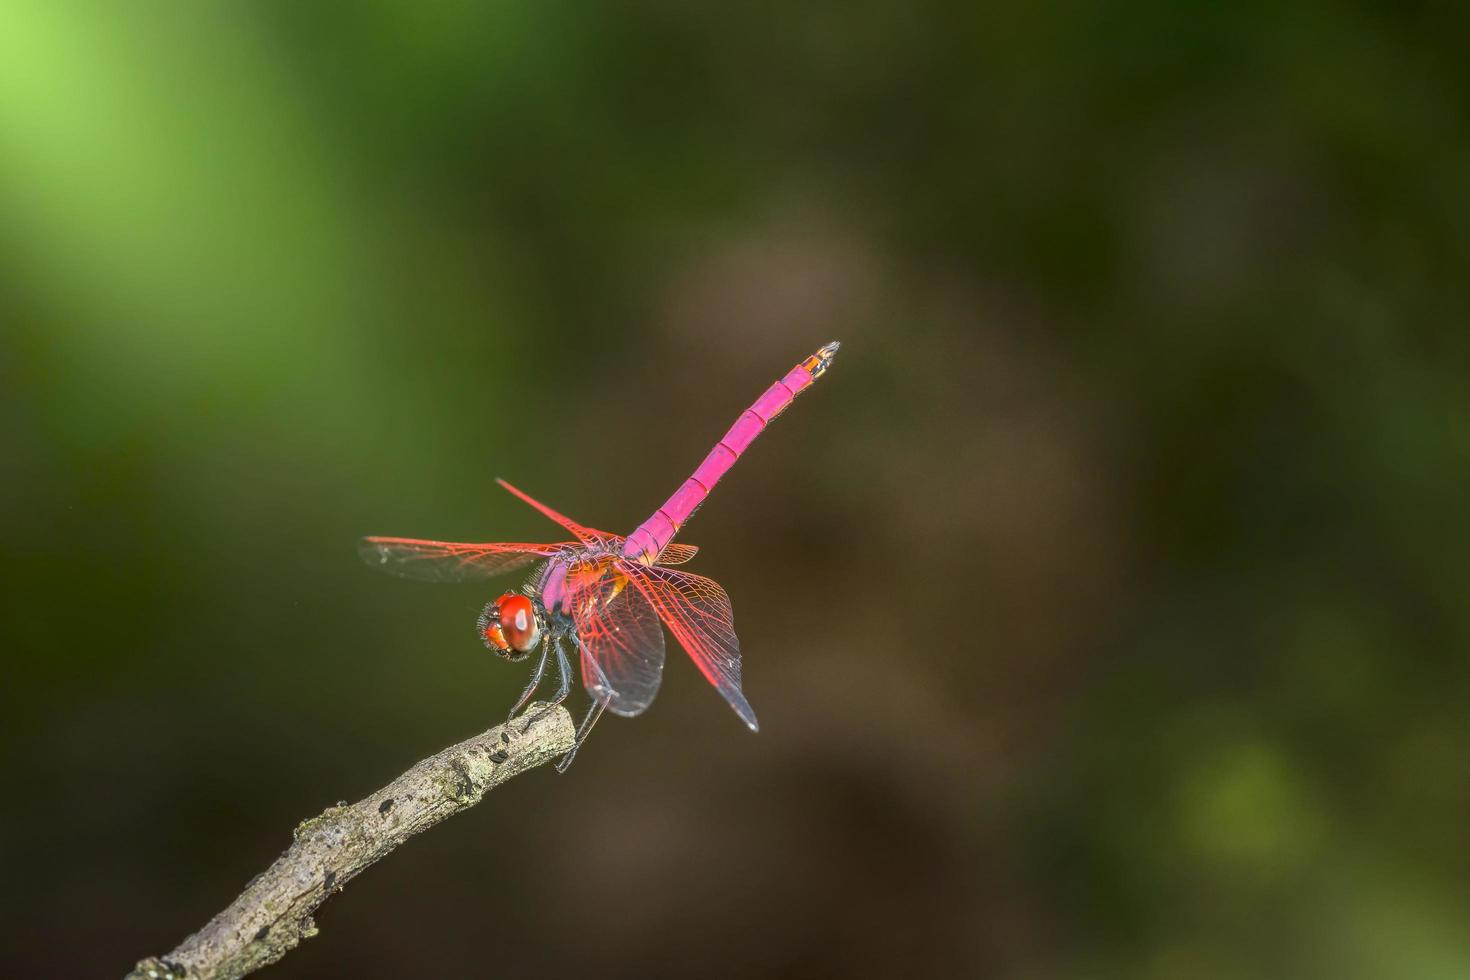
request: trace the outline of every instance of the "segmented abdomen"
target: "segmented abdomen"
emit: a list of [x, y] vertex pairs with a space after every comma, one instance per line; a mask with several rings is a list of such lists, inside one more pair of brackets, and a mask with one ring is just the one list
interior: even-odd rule
[[803, 391], [826, 371], [840, 345], [834, 342], [823, 347], [769, 387], [736, 421], [690, 476], [660, 508], [627, 537], [622, 552], [625, 557], [651, 563], [685, 523], [717, 483], [761, 432]]

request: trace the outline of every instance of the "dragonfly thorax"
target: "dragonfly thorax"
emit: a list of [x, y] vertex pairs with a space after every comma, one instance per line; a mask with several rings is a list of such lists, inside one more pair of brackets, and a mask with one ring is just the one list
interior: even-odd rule
[[566, 551], [546, 562], [530, 590], [537, 595], [547, 611], [554, 619], [571, 623], [571, 609], [566, 606], [566, 600], [578, 584], [597, 579], [617, 557], [617, 546], [598, 542], [593, 544]]

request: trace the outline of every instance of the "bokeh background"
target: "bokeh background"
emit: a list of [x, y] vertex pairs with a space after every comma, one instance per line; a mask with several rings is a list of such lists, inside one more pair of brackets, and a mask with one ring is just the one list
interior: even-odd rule
[[524, 680], [477, 645], [472, 622], [499, 585], [431, 586], [374, 576], [353, 552], [364, 532], [476, 540], [549, 538], [558, 530], [493, 486], [501, 474], [584, 522], [628, 531], [671, 491], [754, 395], [823, 341], [845, 341], [835, 368], [741, 462], [685, 534], [733, 597], [761, 733], [752, 737], [676, 650], [659, 700], [640, 720], [605, 720], [567, 777], [535, 772], [394, 855], [322, 909], [321, 934], [272, 970], [272, 976], [1433, 978], [1470, 976], [1470, 559], [1470, 128], [1461, 4], [875, 3], [715, 6], [675, 3], [62, 4], [17, 0], [0, 9], [0, 633], [3, 637], [3, 974], [110, 977], [197, 929], [286, 846], [294, 823], [495, 722]]

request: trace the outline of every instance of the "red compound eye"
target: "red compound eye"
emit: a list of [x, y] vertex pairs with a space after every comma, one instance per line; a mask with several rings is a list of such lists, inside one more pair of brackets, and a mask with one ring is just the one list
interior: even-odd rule
[[501, 655], [507, 655], [512, 651], [504, 636], [501, 627], [497, 608], [495, 603], [489, 603], [479, 617], [478, 624], [479, 633], [486, 646]]
[[512, 594], [506, 594], [497, 601], [500, 631], [508, 645], [517, 652], [524, 653], [531, 651], [539, 640], [539, 628], [532, 602], [527, 596]]

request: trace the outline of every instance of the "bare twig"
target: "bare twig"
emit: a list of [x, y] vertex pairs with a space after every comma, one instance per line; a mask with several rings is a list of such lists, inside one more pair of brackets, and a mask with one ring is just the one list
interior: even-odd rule
[[141, 960], [125, 980], [224, 980], [241, 977], [279, 959], [317, 931], [311, 913], [348, 881], [414, 835], [478, 803], [484, 794], [513, 776], [561, 756], [574, 746], [574, 727], [566, 709], [534, 702], [522, 716], [449, 748], [415, 765], [387, 786], [356, 804], [334, 806], [296, 827], [293, 844], [263, 873], [252, 880], [230, 906], [165, 957]]

